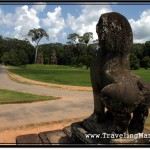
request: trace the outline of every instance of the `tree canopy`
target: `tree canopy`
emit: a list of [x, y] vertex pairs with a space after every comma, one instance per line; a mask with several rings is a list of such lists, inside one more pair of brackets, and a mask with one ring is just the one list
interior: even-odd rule
[[46, 37], [47, 40], [49, 40], [49, 36], [44, 29], [41, 28], [35, 29], [36, 28], [29, 30], [28, 35], [29, 36], [31, 37], [32, 41], [36, 42], [36, 49], [35, 56], [35, 60], [34, 60], [36, 64], [38, 49], [38, 45], [40, 41], [43, 37]]
[[16, 66], [20, 65], [31, 64], [34, 62], [34, 58], [35, 48], [31, 45], [29, 41], [15, 39], [7, 38], [2, 38], [4, 39], [0, 39], [0, 62], [2, 62], [6, 64], [7, 66], [7, 64]]
[[[35, 41], [37, 45], [35, 47], [26, 39], [22, 40], [16, 39], [14, 39], [7, 37], [0, 36], [0, 62], [4, 62], [5, 64], [14, 65], [23, 65], [35, 63], [35, 53], [37, 52], [42, 53], [43, 59], [43, 63], [46, 64], [52, 64], [51, 59], [51, 57], [54, 51], [55, 51], [57, 59], [57, 64], [60, 65], [69, 65], [81, 67], [86, 66], [87, 70], [90, 66], [91, 62], [93, 58], [96, 55], [98, 47], [100, 49], [98, 46], [98, 40], [94, 41], [91, 45], [88, 41], [92, 40], [93, 35], [91, 32], [87, 32], [82, 35], [80, 35], [76, 33], [69, 34], [67, 38], [68, 40], [69, 41], [65, 44], [59, 43], [52, 43], [39, 45], [40, 40], [45, 36], [48, 39], [49, 36], [47, 34], [44, 30], [39, 29], [39, 30], [35, 29], [31, 29], [28, 34], [32, 39], [32, 41]], [[141, 67], [145, 68], [146, 69], [150, 68], [150, 41], [146, 41], [145, 43], [135, 43], [132, 48], [130, 58], [130, 65], [131, 69], [137, 69]]]

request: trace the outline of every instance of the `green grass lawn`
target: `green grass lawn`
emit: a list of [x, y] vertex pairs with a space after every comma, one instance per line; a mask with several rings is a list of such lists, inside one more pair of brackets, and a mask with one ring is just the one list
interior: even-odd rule
[[9, 90], [1, 89], [0, 90], [0, 104], [20, 103], [28, 103], [41, 101], [54, 100], [58, 99], [58, 97], [46, 96], [42, 96], [33, 94], [18, 92]]
[[48, 83], [63, 84], [67, 85], [82, 86], [91, 86], [90, 79], [89, 70], [78, 68], [71, 67], [67, 66], [49, 65], [28, 65], [24, 68], [25, 67], [12, 68], [12, 67], [8, 70], [23, 77], [28, 78], [34, 80], [40, 81]]
[[149, 82], [150, 82], [150, 69], [144, 69], [142, 68], [138, 70], [134, 70], [133, 72], [138, 75], [145, 80]]
[[[54, 65], [37, 65], [33, 64], [35, 65], [28, 65], [25, 67], [14, 67], [16, 68], [10, 67], [9, 71], [29, 79], [40, 81], [48, 83], [63, 84], [67, 85], [82, 86], [91, 86], [90, 75], [89, 70], [87, 70], [84, 68], [77, 68], [68, 66]], [[140, 69], [138, 70], [134, 70], [133, 72], [138, 75], [140, 76], [145, 80], [149, 82], [150, 82], [150, 69], [144, 70], [146, 69]]]

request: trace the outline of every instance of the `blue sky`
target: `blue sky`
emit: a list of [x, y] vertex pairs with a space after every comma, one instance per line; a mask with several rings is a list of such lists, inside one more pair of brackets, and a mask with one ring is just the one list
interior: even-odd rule
[[42, 40], [41, 43], [48, 43], [55, 42], [66, 43], [68, 34], [75, 32], [82, 36], [86, 32], [93, 32], [94, 39], [97, 39], [97, 35], [95, 31], [95, 27], [97, 22], [98, 22], [99, 18], [102, 13], [111, 12], [119, 12], [127, 18], [131, 25], [133, 31], [134, 37], [134, 42], [136, 43], [140, 42], [142, 43], [146, 41], [150, 40], [150, 2], [146, 5], [138, 4], [131, 3], [125, 5], [121, 5], [121, 3], [111, 3], [103, 4], [99, 2], [99, 4], [94, 5], [94, 3], [90, 4], [81, 3], [77, 5], [70, 3], [67, 5], [60, 3], [49, 3], [39, 2], [37, 3], [10, 3], [4, 4], [0, 3], [0, 35], [7, 37], [22, 39], [28, 38], [27, 34], [30, 29], [37, 28], [41, 27], [41, 28], [45, 29], [48, 34], [49, 34], [50, 40], [48, 41], [45, 39]]

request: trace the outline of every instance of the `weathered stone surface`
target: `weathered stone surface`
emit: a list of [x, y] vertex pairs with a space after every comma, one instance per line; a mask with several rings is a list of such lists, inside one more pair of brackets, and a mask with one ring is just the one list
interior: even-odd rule
[[71, 137], [72, 133], [71, 130], [71, 126], [67, 126], [63, 128], [62, 131], [69, 137]]
[[38, 135], [41, 139], [43, 144], [50, 144], [50, 142], [46, 136], [44, 132], [39, 133]]
[[94, 142], [90, 139], [86, 139], [85, 137], [85, 134], [88, 133], [87, 130], [84, 129], [81, 125], [81, 123], [77, 122], [78, 123], [73, 123], [71, 126], [72, 135], [71, 138], [74, 142], [75, 140], [75, 143], [80, 144], [91, 144]]
[[17, 145], [24, 144], [42, 144], [42, 142], [38, 135], [36, 134], [28, 134], [26, 135], [22, 135], [17, 137], [16, 139], [16, 143]]
[[[83, 120], [81, 124], [83, 125], [81, 126], [91, 134], [100, 134], [102, 135], [106, 133], [107, 134], [111, 134], [113, 131], [113, 120], [105, 120], [105, 121], [100, 123], [96, 123], [95, 121], [88, 119], [84, 119], [86, 120]], [[103, 144], [111, 143], [110, 138], [99, 138], [101, 139], [97, 138], [93, 138], [92, 140], [94, 142], [92, 143]]]
[[[16, 144], [19, 145], [34, 144], [39, 145], [58, 145], [65, 144], [65, 146], [69, 145], [70, 144], [95, 144], [93, 145], [102, 144], [102, 145], [109, 144], [114, 144], [112, 145], [123, 144], [121, 145], [130, 144], [138, 145], [141, 144], [150, 144], [150, 130], [144, 129], [144, 133], [143, 131], [138, 139], [136, 135], [136, 138], [108, 138], [106, 135], [107, 134], [111, 134], [112, 132], [112, 121], [108, 121], [101, 123], [97, 123], [97, 124], [91, 120], [89, 122], [89, 119], [86, 119], [82, 122], [78, 122], [74, 123], [70, 126], [65, 127], [62, 132], [61, 130], [49, 131], [42, 132], [37, 135], [38, 134], [31, 134], [19, 136], [16, 139]], [[95, 138], [87, 137], [86, 134], [94, 135], [96, 137], [95, 134], [103, 135], [102, 138]], [[69, 137], [67, 136], [68, 134], [69, 136]], [[105, 137], [104, 135], [103, 134], [105, 134]]]
[[68, 144], [72, 143], [71, 140], [72, 139], [68, 139], [70, 138], [61, 130], [56, 130], [52, 131], [44, 132], [44, 133], [49, 141], [50, 141], [51, 144]]
[[[122, 139], [117, 137], [121, 136], [121, 135], [113, 133], [112, 132], [112, 122], [108, 121], [98, 124], [99, 123], [95, 124], [93, 121], [89, 122], [89, 120], [85, 120], [82, 122], [74, 123], [71, 125], [73, 134], [75, 136], [71, 137], [77, 142], [75, 143], [82, 144], [93, 144], [97, 145], [97, 144], [110, 146], [113, 145], [125, 145], [130, 144], [135, 145], [146, 144], [150, 144], [150, 130], [144, 129], [144, 131], [143, 133], [139, 133], [139, 137], [138, 135], [129, 135], [129, 134], [125, 137], [123, 137], [125, 135], [122, 135]], [[143, 137], [146, 136], [145, 138]], [[90, 132], [91, 131], [93, 132]], [[88, 135], [90, 136], [87, 136]], [[94, 136], [91, 136], [92, 135]]]
[[139, 133], [139, 136], [135, 135], [135, 138], [128, 138], [116, 139], [112, 139], [111, 142], [113, 144], [132, 144], [136, 145], [137, 143], [137, 145], [144, 144], [150, 144], [150, 130], [146, 129], [145, 130], [144, 128], [143, 133]]
[[[150, 84], [144, 81], [138, 76], [132, 73], [130, 69], [130, 55], [131, 49], [133, 42], [133, 37], [132, 30], [128, 21], [125, 17], [118, 13], [113, 12], [111, 13], [102, 14], [98, 22], [96, 27], [96, 31], [98, 35], [100, 48], [97, 53], [95, 57], [91, 66], [91, 71], [90, 71], [93, 90], [94, 100], [94, 111], [92, 116], [88, 118], [95, 121], [95, 123], [102, 122], [106, 119], [106, 115], [105, 108], [109, 109], [109, 114], [113, 115], [114, 123], [113, 121], [114, 132], [119, 133], [124, 133], [128, 129], [130, 133], [135, 133], [142, 132], [144, 127], [145, 120], [148, 115], [148, 108], [150, 101]], [[133, 116], [131, 119], [131, 114], [133, 111]]]

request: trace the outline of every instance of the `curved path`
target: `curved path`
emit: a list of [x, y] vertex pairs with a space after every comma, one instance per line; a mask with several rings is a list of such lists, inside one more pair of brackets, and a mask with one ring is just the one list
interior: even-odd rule
[[90, 91], [74, 91], [65, 89], [40, 86], [41, 85], [30, 85], [19, 83], [13, 81], [8, 77], [7, 70], [4, 68], [0, 67], [0, 89], [7, 89], [17, 91], [42, 95], [47, 95], [61, 97], [61, 99], [57, 100], [48, 101], [42, 102], [29, 103], [21, 104], [6, 104], [0, 105], [0, 130], [11, 128], [18, 128], [16, 127], [32, 124], [36, 124], [49, 122], [54, 121], [59, 121], [63, 120], [76, 118], [85, 117], [89, 116], [92, 112], [93, 108], [93, 104], [92, 98], [93, 100], [92, 92]]

